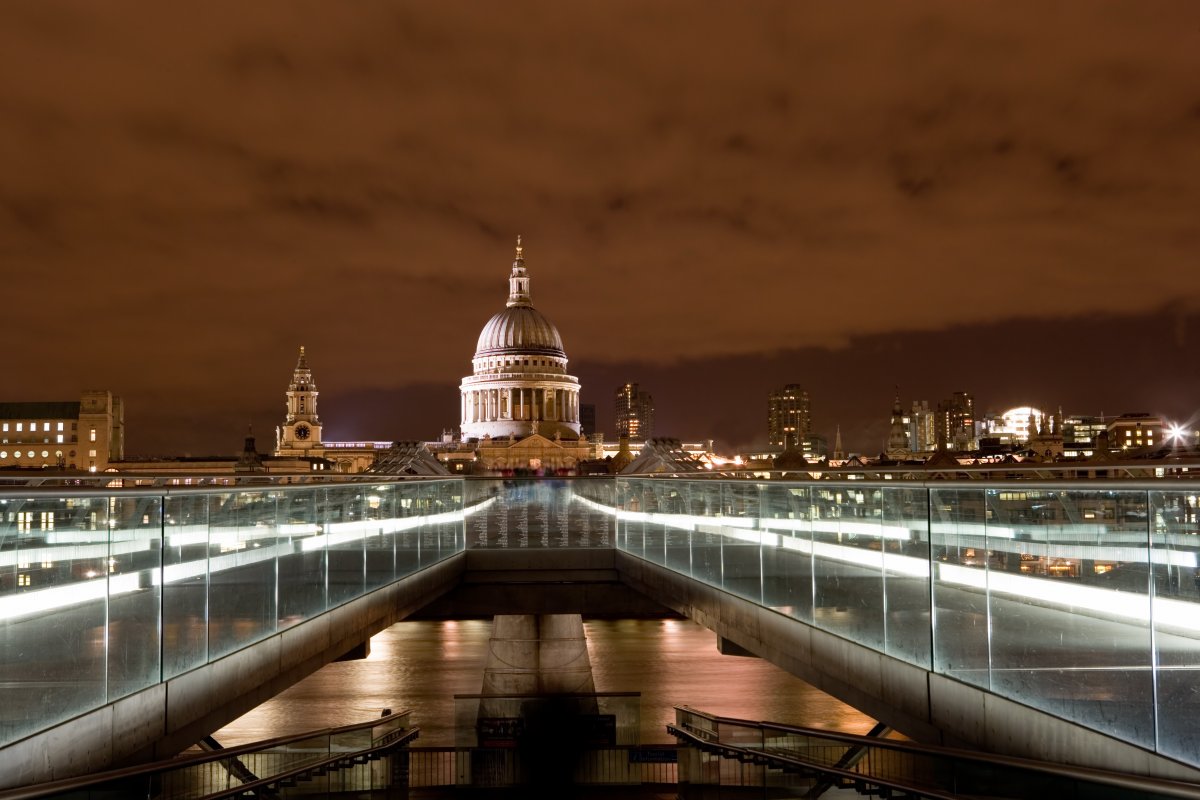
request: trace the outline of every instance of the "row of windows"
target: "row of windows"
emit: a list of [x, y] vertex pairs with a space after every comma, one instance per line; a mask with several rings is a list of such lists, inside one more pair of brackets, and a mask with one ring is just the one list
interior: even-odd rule
[[489, 358], [484, 360], [484, 366], [489, 367], [512, 366], [555, 366], [559, 362], [546, 359], [532, 359], [526, 358], [522, 359], [510, 358]]
[[[22, 459], [23, 453], [19, 449], [12, 452], [13, 459]], [[24, 455], [29, 458], [37, 458], [37, 451], [29, 450]], [[9, 456], [9, 451], [0, 450], [0, 459], [7, 459]], [[47, 458], [51, 455], [48, 450], [43, 450], [39, 453], [41, 458]], [[54, 452], [56, 458], [64, 456], [60, 449]], [[71, 451], [69, 456], [74, 457], [75, 452]]]
[[[59, 421], [54, 423], [50, 422], [45, 422], [41, 423], [41, 430], [44, 432], [50, 432], [53, 424], [56, 431], [64, 431], [65, 422]], [[10, 424], [15, 426], [15, 431], [20, 432], [26, 429], [24, 422], [16, 422], [14, 423], [4, 422], [0, 424], [0, 431], [6, 432], [10, 431]], [[37, 432], [39, 423], [35, 421], [28, 422], [28, 430], [31, 432]], [[72, 430], [77, 430], [78, 423], [73, 422], [71, 426]]]
[[[31, 458], [38, 458], [38, 453], [34, 450], [29, 450], [24, 452], [24, 457]], [[23, 455], [22, 451], [18, 450], [14, 450], [11, 454], [14, 459], [21, 459]], [[7, 459], [11, 453], [5, 450], [0, 450], [0, 459]], [[50, 458], [50, 450], [43, 450], [39, 452], [41, 458]], [[89, 458], [97, 458], [97, 452], [94, 448], [88, 451]], [[63, 458], [63, 451], [57, 449], [54, 453], [55, 458]], [[69, 457], [74, 458], [77, 453], [73, 450], [69, 452]]]
[[[17, 441], [14, 443], [22, 443], [22, 439], [28, 439], [30, 443], [36, 443], [36, 437], [15, 437]], [[60, 444], [65, 443], [65, 434], [56, 434], [56, 443]], [[0, 440], [0, 444], [10, 444], [10, 440], [7, 436]], [[42, 443], [50, 443], [49, 437], [42, 438]]]

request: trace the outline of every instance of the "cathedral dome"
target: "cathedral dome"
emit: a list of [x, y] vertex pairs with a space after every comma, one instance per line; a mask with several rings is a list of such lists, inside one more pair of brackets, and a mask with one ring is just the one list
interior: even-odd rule
[[476, 358], [500, 355], [547, 355], [562, 358], [566, 357], [560, 335], [556, 327], [531, 305], [515, 305], [506, 308], [492, 317], [483, 328], [479, 337], [475, 354]]
[[523, 249], [518, 236], [516, 255], [509, 280], [510, 290], [506, 308], [492, 317], [483, 328], [479, 337], [475, 355], [476, 359], [497, 356], [539, 355], [566, 359], [561, 337], [556, 327], [532, 306], [529, 289], [529, 278], [524, 264]]

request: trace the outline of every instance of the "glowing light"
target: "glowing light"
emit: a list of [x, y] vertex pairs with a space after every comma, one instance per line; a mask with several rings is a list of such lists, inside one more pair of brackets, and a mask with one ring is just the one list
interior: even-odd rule
[[1174, 443], [1179, 444], [1184, 442], [1188, 436], [1188, 430], [1183, 426], [1177, 423], [1170, 423], [1167, 428], [1166, 434], [1168, 439]]

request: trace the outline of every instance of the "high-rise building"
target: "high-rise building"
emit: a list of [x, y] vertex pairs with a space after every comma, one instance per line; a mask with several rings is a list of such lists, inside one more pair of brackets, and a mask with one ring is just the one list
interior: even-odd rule
[[617, 389], [615, 395], [615, 409], [617, 432], [618, 437], [626, 437], [633, 440], [647, 440], [653, 436], [654, 422], [654, 405], [652, 396], [647, 392], [640, 390], [638, 383], [626, 383]]
[[811, 420], [809, 396], [798, 384], [788, 384], [781, 389], [771, 392], [768, 399], [768, 441], [771, 446], [783, 447], [789, 445], [800, 448], [811, 431]]
[[909, 417], [909, 438], [910, 446], [913, 452], [928, 452], [936, 450], [937, 436], [937, 415], [935, 409], [931, 409], [928, 400], [917, 401], [913, 400]]
[[962, 451], [975, 450], [979, 444], [975, 426], [975, 400], [972, 394], [965, 392], [955, 392], [951, 398], [938, 405], [939, 438], [947, 449]]

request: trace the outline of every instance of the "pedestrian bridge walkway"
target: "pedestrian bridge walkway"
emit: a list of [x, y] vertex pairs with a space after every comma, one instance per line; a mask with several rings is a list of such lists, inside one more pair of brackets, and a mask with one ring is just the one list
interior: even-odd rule
[[22, 485], [0, 488], [0, 776], [24, 783], [92, 769], [198, 738], [222, 716], [251, 706], [454, 588], [463, 576], [466, 551], [507, 551], [516, 565], [535, 552], [587, 551], [608, 557], [622, 582], [715, 630], [728, 642], [765, 657], [912, 735], [1013, 753], [1036, 746], [1047, 757], [1081, 763], [1081, 750], [1123, 771], [1179, 777], [1200, 762], [1200, 631], [1198, 485], [1190, 481], [834, 482], [624, 478], [349, 480], [328, 483], [203, 486]]

